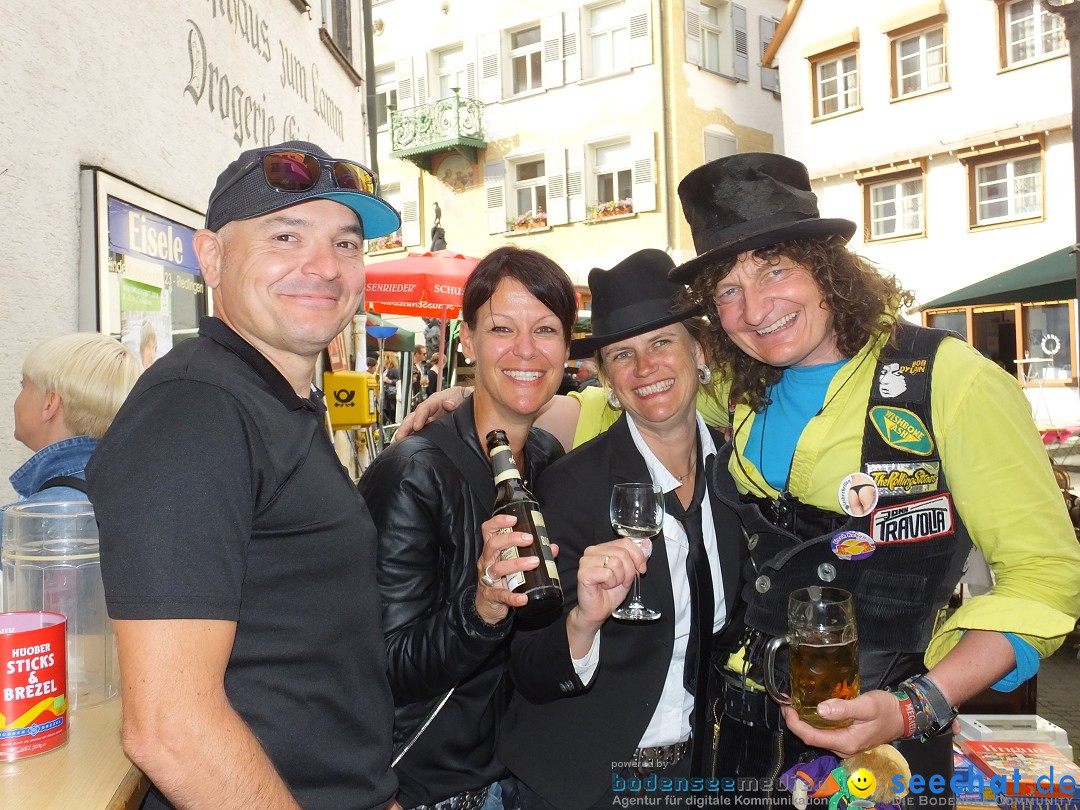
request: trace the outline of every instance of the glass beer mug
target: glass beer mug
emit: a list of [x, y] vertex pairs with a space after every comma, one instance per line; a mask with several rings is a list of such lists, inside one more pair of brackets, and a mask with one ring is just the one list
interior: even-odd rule
[[[765, 686], [771, 698], [783, 705], [792, 705], [802, 720], [818, 728], [836, 728], [849, 725], [851, 721], [830, 721], [820, 716], [815, 709], [820, 702], [833, 698], [850, 699], [859, 695], [859, 658], [853, 596], [845, 589], [813, 586], [790, 593], [788, 608], [788, 633], [769, 642], [765, 650], [764, 669]], [[774, 673], [776, 652], [785, 643], [789, 649], [790, 696], [783, 694], [777, 686]]]

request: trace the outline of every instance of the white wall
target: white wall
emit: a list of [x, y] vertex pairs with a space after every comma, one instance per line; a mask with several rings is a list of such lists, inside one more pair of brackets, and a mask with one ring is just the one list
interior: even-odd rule
[[[77, 329], [80, 214], [79, 173], [82, 166], [96, 166], [166, 199], [201, 213], [217, 175], [241, 150], [299, 137], [317, 142], [331, 153], [364, 159], [366, 147], [361, 94], [319, 39], [320, 3], [314, 3], [312, 20], [287, 0], [191, 0], [169, 3], [135, 3], [124, 0], [96, 0], [82, 3], [31, 3], [8, 9], [0, 33], [0, 64], [5, 112], [0, 121], [0, 209], [7, 241], [0, 276], [0, 504], [15, 499], [5, 477], [31, 454], [13, 439], [12, 401], [18, 390], [23, 355], [38, 341]], [[286, 82], [282, 56], [288, 52], [302, 69], [303, 82]], [[221, 106], [219, 86], [210, 90], [211, 70], [228, 83], [229, 106]], [[354, 63], [360, 64], [360, 29], [354, 19]]]

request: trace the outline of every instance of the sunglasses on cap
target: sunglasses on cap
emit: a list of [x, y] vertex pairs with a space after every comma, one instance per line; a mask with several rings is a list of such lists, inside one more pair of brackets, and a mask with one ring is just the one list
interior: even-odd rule
[[220, 188], [208, 202], [208, 209], [230, 188], [249, 174], [252, 170], [261, 164], [264, 181], [275, 191], [300, 193], [312, 190], [319, 181], [324, 167], [330, 170], [333, 183], [337, 188], [364, 192], [373, 195], [377, 195], [378, 179], [370, 169], [352, 161], [319, 157], [302, 151], [290, 150], [279, 150], [266, 153], [238, 172], [236, 176]]

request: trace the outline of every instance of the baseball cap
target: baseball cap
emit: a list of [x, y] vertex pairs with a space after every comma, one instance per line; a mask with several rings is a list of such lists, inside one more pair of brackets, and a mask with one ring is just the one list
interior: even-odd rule
[[351, 160], [332, 158], [321, 148], [310, 142], [293, 140], [278, 145], [243, 151], [220, 175], [207, 203], [206, 228], [215, 231], [232, 221], [249, 219], [313, 199], [328, 199], [346, 206], [356, 213], [367, 239], [385, 236], [399, 229], [402, 221], [397, 211], [378, 195], [378, 181], [373, 171]]

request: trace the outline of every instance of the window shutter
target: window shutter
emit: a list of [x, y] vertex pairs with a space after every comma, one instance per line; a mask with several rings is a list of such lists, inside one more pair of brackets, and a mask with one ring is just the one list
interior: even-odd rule
[[419, 179], [416, 180], [403, 180], [400, 184], [402, 211], [401, 209], [402, 225], [401, 230], [403, 246], [410, 247], [422, 244], [419, 210]]
[[[760, 43], [761, 47], [759, 56], [763, 57], [770, 44], [778, 26], [778, 22], [774, 19], [762, 16], [759, 20]], [[762, 66], [761, 71], [761, 85], [763, 89], [778, 93], [780, 89], [778, 68], [769, 68]]]
[[695, 0], [687, 0], [684, 15], [685, 39], [685, 61], [701, 66], [700, 14], [700, 4]]
[[414, 99], [413, 76], [413, 65], [411, 57], [398, 60], [395, 64], [395, 78], [397, 82], [397, 93], [398, 109], [408, 109], [414, 107], [418, 102]]
[[579, 45], [580, 35], [580, 12], [577, 8], [564, 13], [563, 26], [563, 41], [562, 45], [564, 80], [567, 84], [578, 82], [581, 77], [581, 61]]
[[647, 65], [652, 63], [651, 18], [651, 7], [650, 0], [632, 0], [630, 5], [629, 28], [630, 54], [630, 63], [632, 67]]
[[468, 39], [463, 42], [463, 53], [465, 61], [465, 86], [460, 89], [460, 96], [474, 99], [478, 98], [479, 85], [478, 84], [477, 43], [476, 39]]
[[732, 4], [732, 19], [734, 40], [733, 44], [734, 60], [734, 74], [737, 79], [747, 81], [749, 80], [748, 37], [747, 12], [744, 7]]
[[631, 136], [631, 153], [633, 161], [632, 181], [633, 187], [633, 211], [638, 212], [653, 211], [657, 209], [656, 198], [654, 132], [650, 130], [633, 132]]
[[491, 103], [500, 101], [502, 97], [501, 62], [500, 48], [501, 44], [501, 34], [497, 31], [484, 34], [479, 38], [480, 79], [479, 100], [485, 103]]
[[567, 149], [567, 197], [569, 218], [573, 223], [585, 220], [587, 212], [586, 193], [584, 180], [585, 166], [585, 153], [582, 147]]
[[545, 88], [559, 87], [563, 84], [562, 41], [563, 34], [561, 13], [541, 18], [542, 65], [541, 69], [542, 85]]
[[545, 151], [545, 169], [547, 180], [547, 221], [550, 226], [568, 224], [567, 174], [565, 149], [557, 148]]
[[507, 218], [505, 202], [505, 164], [501, 161], [484, 164], [484, 176], [488, 233], [502, 233], [506, 231], [506, 222]]
[[422, 105], [428, 103], [428, 65], [427, 54], [420, 54], [415, 57], [415, 68], [414, 72], [415, 90], [415, 96], [414, 105]]

